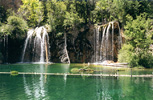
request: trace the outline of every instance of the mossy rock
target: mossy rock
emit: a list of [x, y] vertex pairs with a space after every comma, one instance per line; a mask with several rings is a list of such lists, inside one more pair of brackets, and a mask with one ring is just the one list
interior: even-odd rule
[[78, 68], [74, 68], [70, 70], [72, 71], [70, 72], [75, 73], [79, 73], [79, 69]]
[[84, 73], [91, 74], [95, 71], [93, 70], [89, 70]]
[[81, 68], [80, 70], [79, 68], [79, 72], [88, 73], [86, 74], [91, 74], [95, 71], [94, 70], [90, 68], [86, 68], [86, 69]]
[[18, 75], [18, 71], [11, 71], [11, 75], [14, 76]]

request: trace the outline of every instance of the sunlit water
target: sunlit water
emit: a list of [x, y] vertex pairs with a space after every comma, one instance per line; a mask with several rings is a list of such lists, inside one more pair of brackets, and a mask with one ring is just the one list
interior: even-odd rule
[[[27, 64], [12, 64], [0, 65], [0, 72], [6, 72], [15, 71], [13, 70], [20, 72], [29, 72], [46, 73], [72, 73], [71, 70], [71, 69], [76, 68], [83, 68], [88, 66], [88, 64], [69, 64], [71, 65], [67, 64], [47, 64], [49, 65], [45, 64], [31, 64], [25, 63]], [[124, 71], [119, 71], [118, 74], [129, 75], [131, 75], [131, 73], [134, 75], [152, 74], [153, 73], [153, 69], [132, 69], [132, 71], [131, 71], [130, 67], [129, 69], [124, 69]], [[100, 65], [89, 65], [89, 69], [90, 68], [95, 70], [94, 74], [100, 74], [98, 73], [105, 74], [115, 74], [116, 72], [116, 68], [104, 67], [100, 67]]]
[[[7, 72], [14, 70], [21, 72], [29, 72], [50, 73], [65, 73], [63, 76], [39, 75], [19, 75], [15, 76], [0, 74], [0, 100], [152, 100], [153, 96], [153, 78], [144, 78], [124, 77], [108, 77], [76, 76], [70, 76], [66, 74], [67, 73], [71, 73], [71, 69], [74, 68], [81, 68], [81, 66], [85, 66], [87, 65], [71, 64], [72, 65], [64, 64], [53, 64], [46, 66], [48, 65], [38, 64], [13, 64], [11, 65], [0, 65], [0, 71]], [[100, 72], [107, 73], [113, 72], [112, 69], [96, 67], [90, 66], [92, 68], [98, 70], [104, 70]], [[148, 74], [152, 72], [152, 70], [136, 70], [132, 73], [139, 74], [143, 74], [147, 73]], [[119, 73], [124, 73], [129, 74], [130, 72], [128, 69], [127, 71], [121, 72]]]

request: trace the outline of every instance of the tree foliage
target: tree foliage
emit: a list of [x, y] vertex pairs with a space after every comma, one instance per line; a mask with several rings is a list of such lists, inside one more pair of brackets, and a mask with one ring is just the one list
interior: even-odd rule
[[129, 62], [131, 66], [136, 67], [136, 66], [153, 67], [153, 62], [152, 64], [153, 57], [151, 53], [150, 52], [149, 48], [150, 46], [153, 42], [152, 37], [153, 37], [152, 24], [152, 20], [148, 19], [145, 13], [138, 16], [137, 15], [136, 19], [134, 19], [130, 16], [128, 14], [127, 18], [129, 21], [128, 20], [125, 27], [125, 31], [124, 33], [127, 45], [124, 44], [122, 49], [120, 50], [119, 59], [120, 62]]
[[[0, 6], [0, 36], [9, 35], [13, 37], [22, 37], [26, 31], [29, 26], [34, 28], [38, 26], [44, 25], [49, 26], [50, 32], [54, 33], [58, 37], [63, 35], [63, 33], [73, 33], [76, 29], [79, 32], [78, 26], [82, 27], [83, 26], [88, 26], [92, 25], [99, 23], [104, 24], [110, 21], [114, 21], [115, 20], [119, 22], [121, 26], [120, 26], [124, 31], [124, 35], [126, 41], [119, 53], [119, 62], [128, 62], [132, 66], [139, 66], [152, 67], [152, 56], [149, 49], [150, 45], [153, 44], [153, 26], [152, 28], [153, 20], [152, 22], [153, 16], [153, 2], [149, 0], [45, 0], [47, 1], [41, 0], [22, 0], [22, 4], [18, 10], [17, 14], [9, 14], [12, 15], [8, 17], [8, 12], [4, 8]], [[83, 36], [78, 36], [80, 41], [79, 43], [83, 44], [83, 46], [87, 46], [88, 42], [86, 38], [83, 33]]]
[[48, 23], [50, 26], [52, 30], [58, 29], [58, 31], [62, 31], [67, 28], [71, 28], [75, 26], [81, 22], [81, 18], [80, 18], [76, 9], [75, 1], [74, 0], [70, 1], [60, 1], [52, 0], [48, 0], [46, 4], [47, 5], [47, 9], [48, 15], [47, 13], [48, 19]]
[[1, 32], [0, 30], [1, 34], [6, 35], [11, 35], [13, 37], [18, 37], [19, 38], [26, 33], [27, 28], [28, 30], [28, 26], [26, 22], [26, 21], [21, 18], [14, 16], [9, 16], [7, 20], [7, 24], [3, 24], [0, 28]]
[[47, 8], [47, 10], [48, 14], [47, 12], [48, 23], [50, 26], [52, 30], [54, 30], [58, 27], [60, 26], [60, 28], [63, 24], [65, 15], [66, 8], [67, 10], [65, 3], [66, 2], [60, 1], [57, 2], [56, 0], [48, 0], [46, 4]]
[[93, 12], [94, 14], [98, 14], [97, 15], [95, 19], [95, 22], [106, 22], [116, 20], [123, 24], [126, 24], [126, 20], [127, 21], [129, 20], [125, 17], [128, 15], [132, 16], [135, 20], [136, 16], [139, 16], [140, 14], [145, 12], [149, 16], [151, 17], [153, 14], [151, 12], [153, 7], [151, 3], [147, 0], [139, 0], [141, 1], [135, 0], [100, 0], [96, 2], [96, 6]]
[[138, 66], [138, 59], [136, 55], [133, 51], [134, 51], [134, 47], [130, 44], [125, 44], [121, 47], [123, 48], [119, 51], [118, 60], [120, 62], [129, 63], [131, 67], [132, 66], [133, 67], [134, 66]]
[[75, 3], [73, 0], [71, 3], [70, 1], [68, 5], [70, 6], [67, 6], [67, 11], [65, 13], [65, 17], [63, 25], [65, 27], [73, 28], [83, 20], [79, 17], [79, 16], [76, 10]]
[[153, 43], [153, 40], [151, 38], [153, 34], [153, 32], [151, 32], [152, 28], [153, 28], [152, 24], [152, 20], [151, 20], [148, 18], [147, 17], [145, 13], [143, 15], [142, 13], [139, 17], [138, 15], [137, 17], [134, 21], [133, 18], [130, 16], [126, 16], [129, 18], [129, 22], [128, 20], [125, 27], [125, 32], [124, 32], [126, 40], [127, 40], [127, 42], [131, 44], [134, 48], [145, 49], [149, 49], [150, 44]]
[[38, 0], [22, 0], [23, 6], [22, 4], [19, 10], [19, 12], [22, 16], [23, 14], [23, 17], [27, 20], [28, 20], [29, 27], [30, 25], [32, 27], [39, 26], [40, 22], [43, 21], [43, 8], [42, 3]]

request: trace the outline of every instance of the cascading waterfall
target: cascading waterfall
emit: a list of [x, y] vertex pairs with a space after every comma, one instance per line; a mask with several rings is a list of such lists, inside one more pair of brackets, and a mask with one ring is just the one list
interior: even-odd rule
[[[103, 53], [103, 52], [107, 52], [103, 49], [105, 47], [104, 40], [105, 40], [106, 27], [103, 27], [102, 41], [101, 41], [101, 48], [100, 48], [100, 61], [102, 61], [104, 59], [102, 58], [102, 53], [104, 54], [106, 54], [106, 53]], [[102, 52], [102, 51], [104, 51]], [[103, 55], [104, 56], [104, 55]]]
[[32, 38], [32, 35], [34, 31], [33, 29], [30, 29], [27, 34], [27, 38], [26, 38], [23, 51], [22, 56], [21, 62], [23, 62], [25, 53], [29, 39]]
[[110, 22], [107, 28], [106, 37], [105, 47], [106, 45], [105, 50], [106, 48], [105, 54], [106, 52], [106, 59], [105, 57], [106, 61], [108, 58], [109, 48], [110, 42], [109, 44], [110, 40], [109, 42], [109, 37], [111, 24]]
[[96, 61], [100, 60], [99, 59], [99, 34], [100, 36], [99, 32], [100, 26], [97, 26], [96, 31]]
[[[117, 56], [116, 51], [118, 52], [119, 49], [121, 49], [122, 41], [122, 37], [120, 31], [119, 23], [114, 21], [115, 22], [109, 22], [108, 24], [102, 25], [98, 25], [97, 24], [96, 29], [95, 33], [96, 31], [95, 39], [96, 37], [95, 42], [96, 42], [95, 45], [96, 50], [95, 51], [95, 55], [96, 59], [95, 57], [96, 61], [94, 62], [102, 62], [106, 60], [110, 60], [114, 61], [116, 56]], [[101, 43], [100, 47], [99, 44], [99, 43]], [[101, 28], [102, 26], [102, 30], [100, 30]], [[98, 41], [101, 40], [101, 42]]]
[[[112, 21], [112, 61], [114, 58], [114, 23]], [[119, 32], [120, 34], [120, 31]]]
[[[23, 52], [21, 62], [24, 62], [24, 60], [27, 60], [26, 55], [27, 52], [30, 57], [28, 57], [29, 59], [28, 58], [28, 62], [31, 58], [32, 62], [45, 62], [45, 58], [48, 63], [48, 59], [50, 56], [50, 52], [48, 52], [49, 50], [49, 37], [47, 31], [47, 29], [43, 26], [39, 27], [38, 27], [34, 29], [30, 29], [27, 34], [27, 37], [25, 41]], [[45, 54], [46, 52], [46, 56]]]

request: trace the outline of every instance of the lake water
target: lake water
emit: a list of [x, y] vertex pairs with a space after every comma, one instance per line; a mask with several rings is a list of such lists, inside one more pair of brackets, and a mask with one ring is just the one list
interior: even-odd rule
[[[63, 75], [59, 76], [45, 75], [39, 74], [41, 75], [26, 75], [26, 74], [14, 76], [7, 74], [0, 74], [0, 100], [152, 100], [153, 98], [153, 77], [148, 78], [128, 77], [103, 77], [81, 76], [71, 76]], [[8, 65], [0, 65], [0, 71], [3, 72], [9, 72], [15, 70], [21, 72], [29, 72], [50, 73], [71, 73], [71, 69], [76, 68], [80, 68], [85, 66], [87, 65], [77, 64], [73, 64], [69, 65], [65, 64], [53, 64], [49, 65], [39, 64], [12, 64]], [[98, 71], [93, 73], [114, 73], [114, 69], [102, 67], [104, 68], [93, 66], [92, 65], [89, 67]], [[148, 70], [144, 70], [140, 69], [142, 70], [132, 70], [133, 74], [152, 74], [152, 69]], [[119, 72], [119, 74], [130, 74], [131, 70], [127, 70]]]

